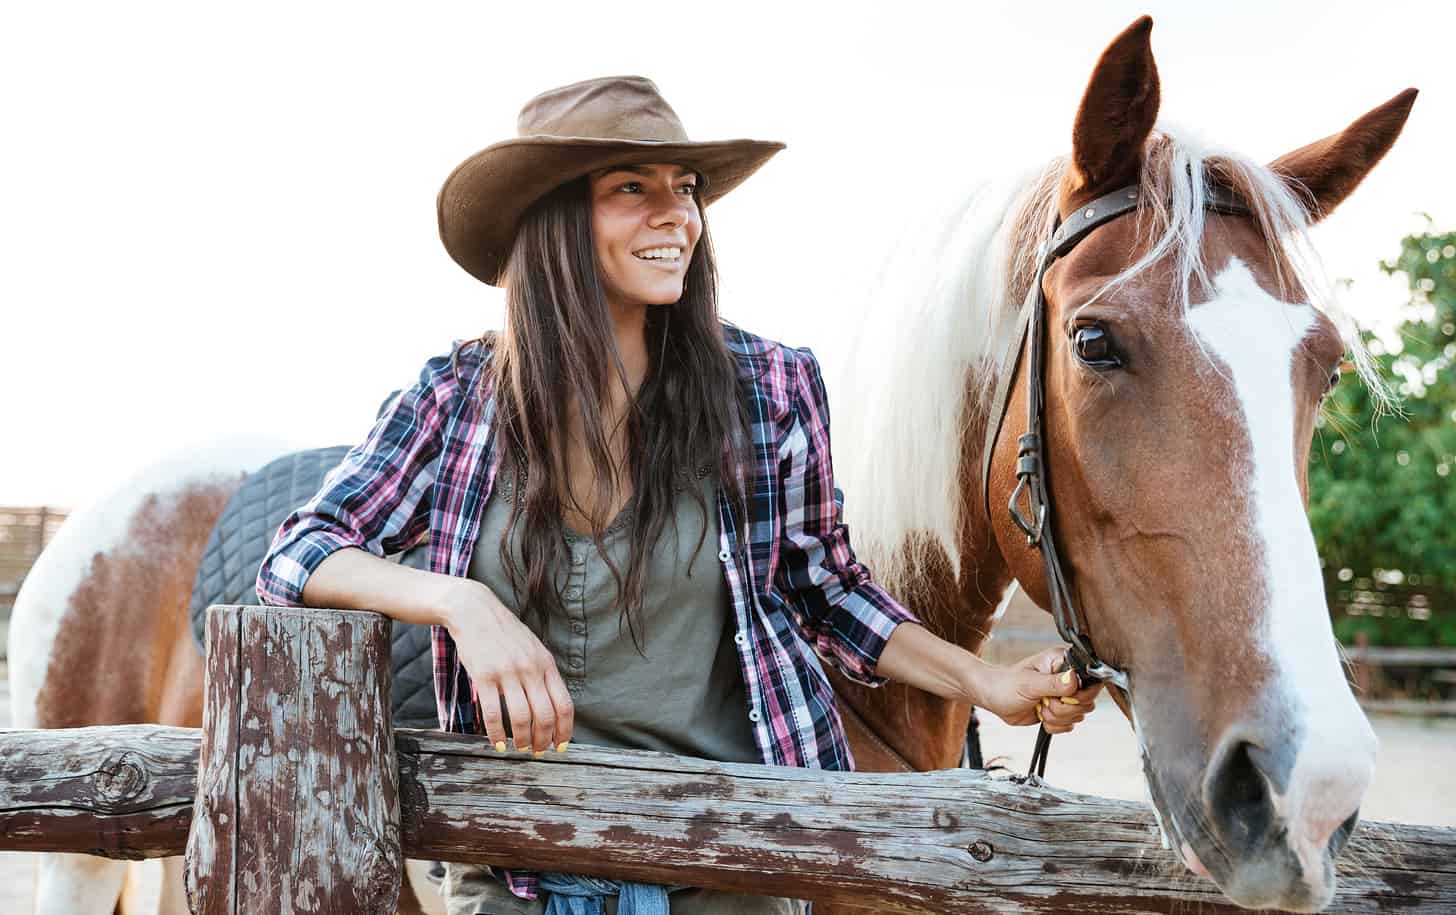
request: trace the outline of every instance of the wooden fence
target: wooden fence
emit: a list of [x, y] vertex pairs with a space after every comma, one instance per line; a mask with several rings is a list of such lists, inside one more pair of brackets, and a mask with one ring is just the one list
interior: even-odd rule
[[[1240, 912], [1160, 846], [1151, 808], [956, 770], [908, 774], [841, 773], [713, 762], [660, 754], [575, 747], [563, 755], [496, 754], [481, 738], [390, 728], [388, 619], [372, 613], [216, 606], [209, 611], [205, 720], [201, 730], [139, 725], [67, 730], [0, 732], [0, 849], [82, 852], [129, 859], [187, 853], [189, 899], [197, 913], [393, 913], [405, 857], [576, 871], [620, 878], [857, 903], [906, 913]], [[1362, 822], [1340, 862], [1340, 892], [1329, 911], [1434, 913], [1456, 911], [1456, 829]]]
[[67, 511], [50, 507], [0, 507], [0, 619], [8, 615], [21, 582], [44, 547], [48, 544], [67, 516]]

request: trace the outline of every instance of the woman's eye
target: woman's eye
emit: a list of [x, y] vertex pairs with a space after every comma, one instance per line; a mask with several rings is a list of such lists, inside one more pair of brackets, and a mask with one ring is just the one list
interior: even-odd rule
[[690, 196], [696, 192], [696, 184], [688, 183], [680, 186], [679, 190]]
[[640, 182], [634, 182], [628, 182], [622, 185], [619, 190], [635, 193], [641, 190], [641, 186]]
[[1075, 354], [1079, 360], [1090, 367], [1097, 369], [1107, 369], [1120, 367], [1122, 363], [1115, 349], [1114, 342], [1106, 329], [1099, 325], [1091, 324], [1076, 327], [1073, 332], [1073, 345]]

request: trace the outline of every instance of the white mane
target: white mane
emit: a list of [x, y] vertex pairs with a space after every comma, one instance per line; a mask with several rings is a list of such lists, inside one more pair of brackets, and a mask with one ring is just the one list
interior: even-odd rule
[[[1053, 229], [1058, 184], [1067, 162], [1059, 158], [1030, 174], [951, 195], [938, 211], [913, 217], [873, 282], [865, 284], [862, 308], [847, 308], [847, 341], [831, 350], [839, 356], [827, 366], [834, 415], [834, 464], [856, 550], [880, 582], [894, 589], [903, 585], [929, 551], [938, 547], [959, 573], [959, 533], [965, 486], [980, 488], [980, 438], [962, 455], [967, 425], [985, 412], [995, 382], [996, 362], [1032, 282], [1036, 252]], [[1213, 181], [1228, 185], [1249, 204], [1269, 243], [1268, 253], [1284, 288], [1323, 309], [1340, 325], [1361, 376], [1379, 399], [1385, 392], [1353, 326], [1334, 305], [1330, 288], [1308, 243], [1306, 210], [1286, 183], [1266, 167], [1223, 151], [1214, 151], [1182, 131], [1161, 124], [1145, 148], [1138, 222], [1147, 253], [1106, 285], [1098, 297], [1171, 256], [1179, 284], [1178, 303], [1186, 311], [1193, 291], [1209, 283], [1202, 257], [1206, 186]]]

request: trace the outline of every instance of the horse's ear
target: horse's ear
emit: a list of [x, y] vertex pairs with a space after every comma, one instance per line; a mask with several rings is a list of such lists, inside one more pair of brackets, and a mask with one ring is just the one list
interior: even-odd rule
[[1270, 163], [1270, 168], [1287, 181], [1306, 208], [1312, 221], [1319, 221], [1348, 196], [1391, 147], [1403, 128], [1418, 91], [1411, 87], [1369, 112], [1339, 132], [1282, 156]]
[[1074, 124], [1071, 166], [1063, 186], [1062, 203], [1070, 206], [1136, 181], [1141, 165], [1143, 146], [1157, 118], [1160, 98], [1159, 78], [1150, 43], [1152, 19], [1146, 15], [1137, 20], [1112, 41], [1097, 62], [1082, 99]]

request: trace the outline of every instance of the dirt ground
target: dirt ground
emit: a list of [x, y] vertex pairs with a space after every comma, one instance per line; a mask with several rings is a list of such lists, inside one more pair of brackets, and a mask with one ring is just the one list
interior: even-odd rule
[[[1371, 720], [1382, 745], [1375, 780], [1362, 808], [1362, 818], [1456, 827], [1456, 766], [1448, 765], [1456, 756], [1456, 718], [1434, 719], [1375, 715]], [[1111, 701], [1104, 699], [1073, 733], [1053, 740], [1046, 780], [1076, 792], [1147, 801], [1132, 729]], [[994, 639], [985, 652], [990, 660], [1005, 663], [1043, 648], [1045, 638], [1054, 631], [1046, 614], [1027, 605], [1015, 605], [1001, 624], [1002, 638]], [[1036, 729], [1008, 726], [989, 714], [982, 718], [983, 750], [988, 760], [996, 757], [1015, 771], [1026, 771]], [[28, 913], [31, 909], [36, 858], [28, 853], [0, 852], [0, 913]], [[156, 861], [133, 864], [138, 900], [155, 899], [160, 867]], [[0, 675], [0, 726], [9, 726], [8, 684]], [[437, 898], [426, 902], [432, 911], [443, 912]]]

